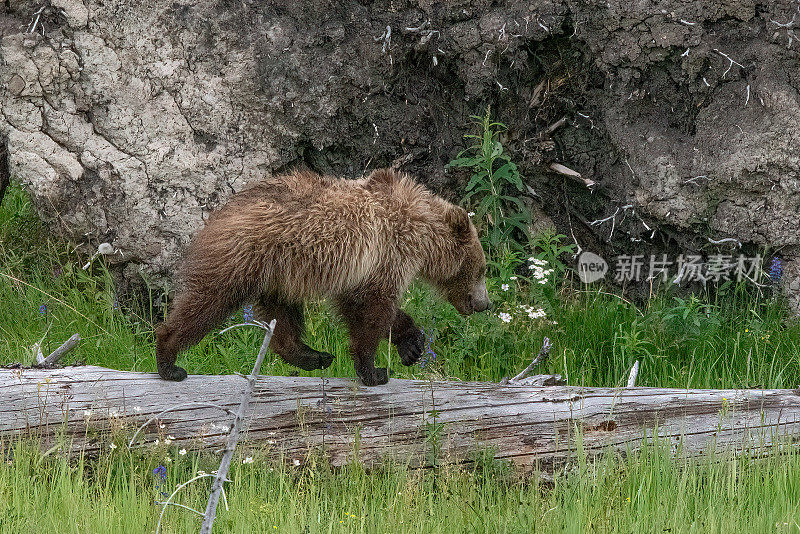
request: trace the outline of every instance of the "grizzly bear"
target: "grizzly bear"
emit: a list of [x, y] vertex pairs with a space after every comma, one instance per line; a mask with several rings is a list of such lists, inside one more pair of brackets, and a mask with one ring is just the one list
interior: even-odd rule
[[187, 371], [175, 365], [178, 352], [195, 344], [243, 304], [251, 301], [259, 320], [277, 319], [270, 347], [285, 361], [305, 370], [328, 368], [334, 356], [312, 349], [303, 342], [303, 302], [329, 298], [349, 329], [351, 353], [357, 375], [368, 387], [389, 382], [386, 368], [375, 368], [374, 361], [380, 340], [389, 337], [405, 366], [417, 362], [423, 350], [424, 336], [411, 317], [398, 308], [398, 301], [416, 275], [437, 288], [462, 315], [485, 310], [491, 305], [485, 284], [486, 261], [477, 233], [466, 211], [435, 195], [403, 173], [385, 168], [359, 180], [340, 179], [303, 170], [272, 178], [233, 196], [225, 206], [212, 214], [191, 243], [183, 261], [179, 278], [182, 282], [166, 321], [157, 328], [156, 358], [159, 375], [166, 380], [184, 380]]

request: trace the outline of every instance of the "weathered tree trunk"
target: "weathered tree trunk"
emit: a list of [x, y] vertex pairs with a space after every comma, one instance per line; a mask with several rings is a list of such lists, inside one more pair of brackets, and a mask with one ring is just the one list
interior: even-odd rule
[[[691, 390], [644, 388], [537, 387], [470, 382], [434, 382], [392, 379], [387, 386], [366, 388], [351, 380], [261, 376], [252, 400], [247, 443], [300, 461], [312, 450], [322, 449], [335, 466], [355, 459], [370, 464], [388, 457], [417, 465], [429, 462], [435, 452], [443, 462], [465, 461], [483, 447], [494, 451], [496, 458], [508, 459], [521, 468], [548, 467], [575, 456], [580, 434], [583, 448], [592, 456], [608, 448], [626, 452], [640, 448], [646, 436], [674, 446], [680, 444], [685, 454], [695, 455], [711, 449], [755, 450], [797, 436], [800, 425], [800, 390]], [[228, 409], [237, 405], [245, 380], [238, 376], [191, 376], [180, 384], [163, 381], [153, 374], [118, 371], [96, 367], [79, 367], [54, 370], [0, 370], [0, 435], [4, 438], [33, 435], [49, 447], [63, 431], [66, 450], [95, 452], [107, 444], [109, 432], [124, 432], [128, 440], [140, 425], [166, 408], [190, 402], [211, 403]], [[147, 426], [140, 435], [145, 442], [168, 438], [181, 447], [218, 449], [223, 445], [232, 417], [219, 408], [186, 404]]]

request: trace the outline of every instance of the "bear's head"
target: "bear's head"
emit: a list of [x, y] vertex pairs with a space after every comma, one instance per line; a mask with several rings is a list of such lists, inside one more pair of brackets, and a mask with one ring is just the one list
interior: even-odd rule
[[447, 300], [463, 315], [486, 310], [490, 308], [491, 304], [485, 282], [486, 268], [485, 255], [476, 230], [466, 211], [462, 208], [451, 205], [446, 208], [445, 215], [445, 221], [454, 241], [452, 264], [447, 276], [442, 279], [434, 281], [435, 285], [441, 290]]

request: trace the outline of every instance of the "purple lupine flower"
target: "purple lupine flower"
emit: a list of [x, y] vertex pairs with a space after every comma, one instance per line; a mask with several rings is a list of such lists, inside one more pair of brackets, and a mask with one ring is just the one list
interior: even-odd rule
[[39, 313], [43, 316], [45, 316], [47, 312], [47, 309], [46, 304], [41, 304], [41, 306], [39, 308]]
[[245, 323], [249, 323], [253, 322], [253, 316], [254, 318], [253, 310], [253, 306], [250, 304], [243, 306], [243, 313], [244, 321]]
[[[163, 498], [167, 498], [168, 494], [164, 485], [165, 480], [166, 482], [166, 469], [163, 465], [159, 465], [158, 467], [153, 470], [153, 475], [157, 477], [156, 483], [155, 487], [162, 499]], [[155, 502], [158, 504], [158, 501]]]
[[423, 370], [428, 364], [436, 361], [437, 354], [432, 350], [433, 336], [432, 332], [427, 334], [423, 328], [422, 330], [423, 334], [425, 338], [425, 348], [422, 357], [420, 361], [420, 366]]
[[777, 256], [772, 258], [770, 266], [769, 274], [771, 282], [776, 285], [779, 283], [782, 277], [783, 273], [784, 264], [782, 259]]
[[163, 480], [167, 479], [166, 478], [166, 469], [163, 465], [159, 465], [158, 467], [153, 470], [153, 475], [159, 477]]

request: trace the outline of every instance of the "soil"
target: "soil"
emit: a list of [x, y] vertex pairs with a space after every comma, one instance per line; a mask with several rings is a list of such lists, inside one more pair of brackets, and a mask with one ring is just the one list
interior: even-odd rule
[[[25, 1], [6, 3], [0, 22], [3, 39], [0, 51], [0, 139], [7, 148], [11, 174], [32, 193], [39, 214], [64, 236], [83, 243], [87, 254], [105, 240], [114, 244], [121, 280], [140, 281], [142, 271], [156, 286], [167, 282], [182, 248], [210, 211], [249, 182], [299, 165], [352, 178], [381, 166], [396, 165], [455, 201], [461, 196], [468, 173], [444, 168], [465, 146], [464, 134], [473, 133], [470, 117], [490, 109], [494, 118], [508, 125], [503, 143], [524, 174], [537, 224], [551, 221], [569, 240], [608, 259], [622, 255], [776, 255], [785, 262], [783, 287], [800, 312], [800, 94], [800, 41], [794, 32], [800, 20], [797, 2], [725, 0], [630, 3], [594, 1], [383, 1], [305, 2], [155, 1], [144, 4], [115, 0], [53, 0], [43, 9], [35, 32], [25, 33], [41, 4]], [[598, 183], [594, 188], [548, 168], [557, 162]], [[631, 285], [633, 291], [649, 291], [649, 285]]]

